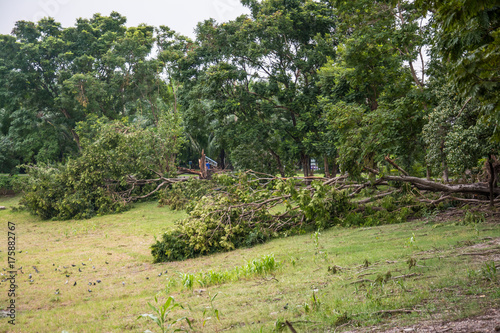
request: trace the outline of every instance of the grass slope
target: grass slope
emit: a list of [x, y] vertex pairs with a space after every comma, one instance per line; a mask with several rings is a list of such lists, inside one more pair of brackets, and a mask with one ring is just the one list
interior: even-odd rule
[[[154, 323], [137, 316], [152, 312], [148, 305], [158, 295], [161, 304], [169, 294], [186, 307], [171, 312], [172, 319], [186, 316], [192, 319], [194, 330], [210, 332], [222, 330], [248, 332], [282, 330], [286, 320], [300, 332], [320, 332], [346, 329], [375, 324], [388, 326], [438, 318], [455, 319], [479, 313], [485, 308], [500, 306], [500, 277], [491, 262], [500, 263], [500, 229], [498, 224], [486, 223], [462, 225], [453, 221], [437, 222], [432, 217], [419, 221], [378, 227], [349, 229], [335, 228], [317, 234], [296, 236], [277, 240], [258, 246], [175, 263], [152, 264], [149, 247], [158, 236], [186, 214], [156, 207], [156, 203], [141, 203], [126, 213], [76, 221], [42, 221], [24, 212], [0, 211], [1, 240], [0, 275], [7, 269], [7, 221], [16, 222], [16, 231], [17, 305], [16, 326], [9, 325], [6, 318], [0, 318], [0, 332], [142, 332], [147, 329], [159, 331]], [[205, 285], [195, 280], [192, 288], [184, 287], [181, 273], [235, 272], [235, 267], [242, 267], [252, 260], [272, 253], [281, 264], [278, 269], [266, 274], [243, 275], [220, 284]], [[4, 280], [0, 285], [0, 308], [6, 308], [8, 285]], [[0, 198], [0, 206], [13, 207], [17, 202], [17, 198]], [[214, 308], [220, 312], [219, 321], [214, 315]], [[212, 305], [209, 300], [217, 294]]]

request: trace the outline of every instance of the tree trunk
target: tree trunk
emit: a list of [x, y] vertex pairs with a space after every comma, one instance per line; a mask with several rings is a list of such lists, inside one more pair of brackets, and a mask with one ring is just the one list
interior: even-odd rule
[[330, 176], [328, 160], [327, 156], [325, 154], [324, 159], [324, 166], [325, 176], [326, 178], [330, 178], [332, 176]]
[[443, 168], [443, 182], [449, 183], [449, 172], [447, 163], [446, 158], [447, 157], [444, 157], [442, 162]]
[[495, 169], [493, 165], [493, 159], [491, 153], [488, 157], [488, 161], [487, 161], [489, 169], [489, 177], [488, 181], [489, 189], [490, 209], [493, 209], [494, 205], [494, 190], [496, 177], [495, 176]]
[[219, 155], [219, 166], [221, 170], [224, 170], [225, 168], [225, 151], [222, 147], [220, 154]]
[[310, 174], [309, 169], [310, 171], [309, 156], [302, 154], [301, 158], [302, 166], [304, 177], [308, 177]]
[[285, 175], [284, 168], [281, 162], [280, 156], [271, 149], [268, 150], [275, 159], [277, 163], [279, 172], [282, 178], [285, 178]]
[[449, 181], [449, 174], [448, 165], [446, 160], [446, 156], [444, 153], [444, 141], [441, 141], [441, 144], [440, 149], [442, 161], [443, 173], [442, 177], [444, 182], [448, 183]]
[[206, 160], [205, 156], [204, 149], [202, 149], [202, 154], [200, 159], [199, 160], [200, 174], [200, 178], [203, 179], [207, 179], [208, 177], [208, 173], [206, 165]]
[[338, 155], [337, 153], [333, 159], [332, 170], [331, 174], [334, 179], [337, 175], [339, 169], [338, 166], [337, 161]]
[[[483, 183], [463, 184], [450, 185], [441, 183], [439, 182], [429, 181], [424, 178], [421, 178], [409, 176], [390, 176], [386, 175], [381, 177], [380, 180], [392, 181], [396, 181], [407, 182], [412, 184], [419, 189], [437, 192], [452, 193], [476, 194], [486, 196], [490, 198], [495, 195], [500, 195], [500, 188], [492, 186], [488, 186]], [[371, 170], [369, 171], [376, 172], [375, 170]]]
[[82, 150], [82, 148], [80, 144], [80, 140], [78, 134], [72, 129], [71, 128], [71, 132], [74, 139], [77, 145], [79, 152], [83, 151]]
[[430, 166], [428, 164], [426, 167], [426, 178], [427, 180], [431, 180], [432, 175], [432, 171]]

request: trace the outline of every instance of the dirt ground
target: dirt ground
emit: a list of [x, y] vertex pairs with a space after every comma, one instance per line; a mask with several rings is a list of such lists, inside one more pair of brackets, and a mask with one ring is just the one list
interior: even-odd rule
[[410, 326], [404, 327], [390, 327], [386, 326], [382, 327], [373, 327], [362, 329], [364, 330], [349, 331], [349, 333], [379, 332], [396, 333], [416, 332], [429, 333], [442, 333], [446, 332], [455, 333], [489, 333], [500, 332], [500, 309], [489, 309], [482, 315], [457, 321], [435, 321], [425, 322]]

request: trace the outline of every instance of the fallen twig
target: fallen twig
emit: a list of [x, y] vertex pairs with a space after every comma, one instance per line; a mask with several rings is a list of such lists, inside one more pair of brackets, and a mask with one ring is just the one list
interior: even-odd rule
[[374, 314], [391, 314], [408, 313], [417, 312], [421, 312], [421, 310], [407, 309], [397, 309], [393, 310], [382, 310], [371, 313]]
[[458, 255], [460, 256], [484, 256], [492, 254], [496, 254], [500, 252], [500, 248], [499, 250], [493, 250], [485, 252], [480, 252], [466, 253], [462, 253]]
[[285, 322], [288, 327], [292, 333], [297, 333], [297, 332], [293, 327], [291, 323], [287, 320]]
[[404, 275], [393, 277], [392, 276], [391, 280], [402, 279], [415, 276], [421, 275], [422, 274], [413, 273], [409, 273], [411, 274]]
[[375, 281], [368, 279], [361, 279], [350, 283], [352, 286], [352, 284], [356, 284], [368, 282], [371, 283]]

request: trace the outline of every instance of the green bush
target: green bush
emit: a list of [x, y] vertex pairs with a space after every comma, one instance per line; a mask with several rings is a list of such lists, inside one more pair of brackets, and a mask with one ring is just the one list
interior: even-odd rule
[[17, 175], [0, 175], [0, 195], [4, 194], [13, 193], [19, 192], [25, 177], [24, 177]]

